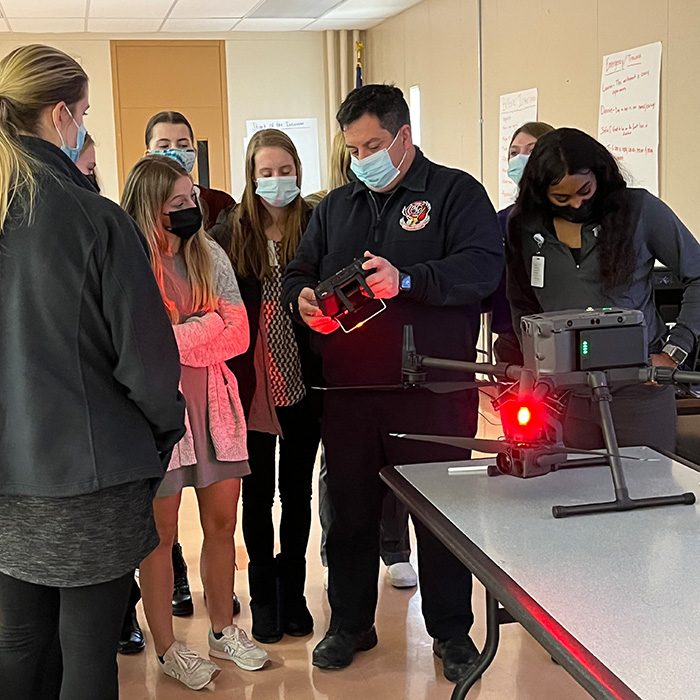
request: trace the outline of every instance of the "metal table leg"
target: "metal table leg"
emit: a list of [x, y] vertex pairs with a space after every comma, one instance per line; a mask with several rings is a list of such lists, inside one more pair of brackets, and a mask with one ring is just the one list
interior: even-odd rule
[[[455, 687], [451, 696], [451, 700], [464, 700], [472, 687], [479, 679], [492, 662], [495, 656], [498, 647], [500, 636], [500, 623], [513, 621], [505, 610], [499, 609], [498, 601], [486, 589], [486, 628], [487, 632], [484, 647], [480, 654], [475, 661], [471, 670]], [[501, 620], [503, 611], [505, 619]]]

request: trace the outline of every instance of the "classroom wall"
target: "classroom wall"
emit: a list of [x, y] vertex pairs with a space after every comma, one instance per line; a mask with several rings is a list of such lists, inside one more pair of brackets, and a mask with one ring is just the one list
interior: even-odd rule
[[[319, 32], [246, 33], [226, 40], [232, 182], [232, 194], [238, 200], [243, 188], [243, 140], [246, 119], [305, 117], [317, 117], [319, 126], [319, 141], [322, 179], [325, 179], [327, 144], [326, 131], [324, 34]], [[99, 171], [105, 195], [115, 200], [119, 199], [116, 152], [116, 142], [110, 49], [110, 38], [129, 39], [143, 39], [164, 38], [147, 35], [120, 35], [115, 37], [82, 35], [0, 35], [0, 58], [18, 46], [33, 43], [44, 43], [57, 47], [79, 60], [90, 77], [90, 110], [85, 124], [96, 140]], [[168, 39], [191, 39], [212, 38], [212, 35], [168, 35]], [[155, 77], [144, 75], [144, 81]]]
[[365, 82], [395, 83], [407, 95], [411, 85], [421, 85], [422, 150], [431, 158], [444, 164], [465, 169], [479, 177], [481, 148], [480, 143], [478, 72], [478, 21], [476, 0], [426, 0], [366, 32]]
[[326, 181], [327, 153], [326, 119], [325, 34], [321, 32], [259, 33], [242, 33], [241, 37], [226, 42], [230, 132], [233, 196], [238, 202], [244, 186], [244, 155], [243, 142], [246, 132], [246, 119], [298, 118], [315, 117], [318, 122], [321, 176], [322, 182]]
[[[700, 82], [700, 3], [673, 0], [482, 0], [482, 84], [478, 77], [479, 52], [475, 37], [479, 0], [427, 0], [367, 32], [368, 73], [373, 81], [394, 81], [402, 88], [419, 81], [423, 95], [422, 128], [424, 151], [435, 160], [463, 166], [478, 176], [478, 159], [473, 155], [475, 126], [474, 96], [483, 90], [483, 135], [484, 185], [497, 203], [498, 163], [499, 95], [532, 87], [538, 87], [539, 118], [556, 126], [576, 126], [596, 136], [602, 55], [661, 40], [662, 46], [660, 133], [660, 195], [700, 238], [700, 210], [694, 205], [698, 195], [694, 169], [700, 160], [700, 141], [694, 134], [700, 108], [697, 86]], [[445, 23], [441, 28], [435, 21], [436, 17]], [[428, 103], [434, 99], [439, 108]]]

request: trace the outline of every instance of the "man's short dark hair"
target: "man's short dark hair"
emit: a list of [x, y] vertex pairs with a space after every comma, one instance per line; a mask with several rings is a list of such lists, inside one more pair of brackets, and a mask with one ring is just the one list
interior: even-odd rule
[[409, 108], [400, 89], [392, 85], [378, 84], [370, 84], [354, 89], [349, 93], [337, 112], [336, 119], [343, 130], [352, 123], [366, 114], [374, 115], [379, 120], [381, 127], [395, 136], [399, 129], [406, 124], [410, 124], [410, 117]]

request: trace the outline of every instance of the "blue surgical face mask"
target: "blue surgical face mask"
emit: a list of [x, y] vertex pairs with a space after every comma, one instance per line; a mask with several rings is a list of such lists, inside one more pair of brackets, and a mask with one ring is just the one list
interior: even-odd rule
[[370, 189], [376, 191], [385, 190], [400, 174], [400, 167], [406, 156], [407, 150], [404, 154], [398, 166], [394, 166], [388, 151], [396, 141], [400, 133], [398, 131], [391, 144], [386, 148], [372, 154], [360, 160], [355, 155], [351, 156], [351, 171]]
[[274, 207], [281, 208], [285, 207], [293, 201], [300, 193], [296, 176], [280, 176], [276, 177], [265, 177], [256, 179], [256, 194], [262, 198], [269, 204]]
[[510, 158], [508, 162], [508, 175], [513, 182], [517, 185], [519, 185], [526, 165], [529, 159], [529, 154], [523, 154], [521, 153]]
[[179, 163], [184, 168], [189, 175], [192, 172], [195, 164], [196, 156], [194, 149], [188, 149], [169, 148], [165, 149], [159, 149], [151, 150], [149, 154], [165, 156], [172, 159]]
[[71, 112], [67, 106], [64, 107], [70, 116], [77, 129], [77, 139], [75, 147], [71, 147], [66, 144], [62, 134], [56, 125], [54, 123], [54, 126], [61, 140], [61, 150], [71, 159], [73, 163], [76, 163], [79, 157], [83, 147], [87, 131], [85, 126], [82, 124], [78, 125]]

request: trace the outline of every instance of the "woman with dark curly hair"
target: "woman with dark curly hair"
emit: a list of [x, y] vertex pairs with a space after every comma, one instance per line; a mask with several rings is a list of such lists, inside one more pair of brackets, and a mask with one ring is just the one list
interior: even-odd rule
[[[643, 311], [648, 331], [650, 364], [675, 367], [683, 363], [693, 349], [700, 329], [700, 244], [669, 207], [646, 190], [628, 187], [616, 160], [598, 141], [574, 128], [560, 128], [540, 137], [525, 167], [516, 204], [508, 222], [508, 294], [516, 330], [523, 315], [555, 310], [616, 307]], [[635, 385], [614, 389], [612, 407], [620, 445], [646, 445], [671, 450], [675, 449], [675, 409], [673, 388], [654, 385]], [[592, 448], [603, 446], [597, 411], [586, 394], [570, 396], [564, 424], [564, 439], [570, 446]], [[653, 304], [652, 274], [655, 260], [659, 260], [676, 274], [686, 288], [680, 314], [670, 333]]]

